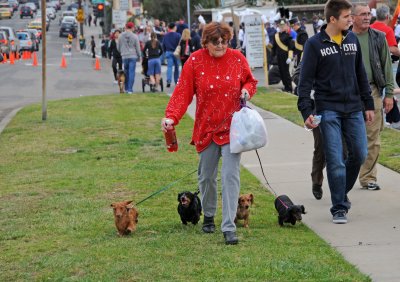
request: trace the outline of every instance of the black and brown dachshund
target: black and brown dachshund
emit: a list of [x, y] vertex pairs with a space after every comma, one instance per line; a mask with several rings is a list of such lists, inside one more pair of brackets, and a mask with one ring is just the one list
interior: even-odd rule
[[280, 226], [283, 226], [283, 223], [290, 223], [295, 226], [296, 221], [301, 221], [302, 219], [302, 214], [306, 214], [305, 209], [303, 205], [294, 205], [293, 203], [287, 195], [279, 195], [275, 200], [275, 207], [279, 214], [278, 217], [278, 222]]
[[178, 194], [178, 198], [177, 198], [179, 203], [177, 208], [182, 222], [185, 226], [189, 222], [190, 222], [195, 225], [199, 222], [202, 208], [200, 200], [198, 196], [199, 191], [195, 192], [197, 193], [192, 193], [188, 191], [186, 191]]

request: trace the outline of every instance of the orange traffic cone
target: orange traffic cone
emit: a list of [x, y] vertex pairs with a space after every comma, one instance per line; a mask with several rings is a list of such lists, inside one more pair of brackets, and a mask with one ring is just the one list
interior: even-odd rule
[[31, 65], [35, 66], [38, 66], [38, 61], [37, 56], [35, 51], [33, 54], [33, 64]]
[[4, 53], [3, 58], [3, 63], [7, 63], [7, 55], [8, 54]]
[[63, 53], [60, 67], [63, 68], [67, 68], [66, 60], [64, 55]]
[[27, 55], [28, 53], [27, 57], [28, 59], [32, 59], [32, 52], [31, 51], [27, 51]]
[[10, 52], [10, 64], [13, 65], [15, 64], [14, 53], [12, 52]]
[[96, 70], [101, 70], [100, 63], [99, 57], [98, 59], [96, 56], [95, 69]]
[[26, 60], [27, 58], [27, 51], [23, 51], [22, 54], [22, 60]]
[[19, 52], [16, 52], [16, 60], [19, 60], [20, 59]]

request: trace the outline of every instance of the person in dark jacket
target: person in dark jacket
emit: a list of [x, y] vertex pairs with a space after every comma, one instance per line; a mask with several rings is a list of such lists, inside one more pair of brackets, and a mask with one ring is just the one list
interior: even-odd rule
[[202, 48], [201, 43], [201, 39], [197, 32], [195, 32], [197, 31], [192, 29], [190, 36], [191, 37], [192, 45], [192, 53]]
[[287, 92], [292, 93], [292, 83], [291, 76], [289, 70], [289, 65], [292, 61], [293, 58], [294, 42], [292, 38], [289, 33], [289, 28], [288, 23], [286, 19], [281, 19], [279, 22], [279, 31], [275, 35], [274, 41], [272, 49], [272, 56], [276, 56], [280, 74], [284, 87], [283, 91]]
[[152, 92], [157, 92], [158, 85], [160, 84], [161, 70], [161, 61], [160, 57], [163, 52], [161, 44], [158, 40], [156, 32], [151, 32], [150, 38], [152, 39], [146, 42], [143, 51], [144, 55], [148, 59], [148, 63], [147, 74], [150, 78], [150, 87]]
[[[298, 107], [304, 119], [306, 128], [313, 129], [320, 126], [327, 165], [327, 175], [331, 196], [332, 206], [330, 210], [333, 217], [333, 223], [347, 223], [347, 214], [352, 204], [347, 195], [357, 179], [360, 168], [367, 155], [367, 137], [363, 114], [368, 125], [374, 120], [374, 105], [368, 80], [362, 60], [361, 47], [354, 33], [347, 31], [352, 23], [351, 12], [352, 5], [346, 0], [329, 0], [325, 6], [325, 15], [327, 24], [322, 27], [320, 32], [307, 40], [304, 50], [298, 88]], [[313, 123], [315, 114], [310, 94], [314, 88], [314, 98], [316, 114], [321, 116], [320, 125]], [[348, 152], [347, 159], [343, 159], [342, 135], [345, 140]]]
[[92, 34], [91, 39], [90, 45], [91, 45], [92, 58], [95, 58], [95, 48], [96, 46], [94, 37]]
[[295, 67], [297, 66], [301, 59], [302, 53], [303, 53], [304, 45], [308, 38], [308, 34], [305, 30], [301, 29], [301, 24], [298, 18], [296, 17], [294, 18], [293, 18], [289, 21], [292, 29], [297, 33], [296, 40], [295, 38], [294, 45], [294, 55], [296, 59], [295, 63]]
[[164, 37], [162, 45], [163, 45], [163, 50], [165, 54], [167, 61], [168, 66], [167, 67], [167, 87], [170, 87], [172, 79], [172, 70], [174, 67], [174, 79], [175, 85], [178, 81], [179, 77], [179, 61], [173, 54], [175, 50], [179, 43], [181, 35], [180, 34], [176, 32], [176, 28], [175, 23], [170, 23], [168, 26], [168, 33], [165, 34]]
[[117, 44], [120, 33], [120, 30], [115, 30], [110, 44], [110, 51], [112, 58], [112, 67], [115, 80], [115, 83], [117, 83], [117, 64], [118, 66], [118, 70], [122, 70], [122, 58], [120, 53], [118, 50]]

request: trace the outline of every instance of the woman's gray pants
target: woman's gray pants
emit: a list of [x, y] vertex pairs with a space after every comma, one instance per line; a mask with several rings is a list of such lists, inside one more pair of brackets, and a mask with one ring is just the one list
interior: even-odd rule
[[203, 151], [199, 154], [200, 158], [198, 170], [198, 177], [199, 187], [201, 194], [201, 199], [204, 216], [209, 217], [214, 217], [216, 213], [218, 196], [217, 191], [217, 180], [219, 159], [222, 157], [221, 179], [222, 183], [222, 219], [221, 228], [222, 232], [231, 231], [235, 231], [236, 227], [234, 220], [236, 216], [238, 201], [240, 190], [240, 163], [241, 153], [231, 153], [229, 144], [220, 146], [213, 142]]

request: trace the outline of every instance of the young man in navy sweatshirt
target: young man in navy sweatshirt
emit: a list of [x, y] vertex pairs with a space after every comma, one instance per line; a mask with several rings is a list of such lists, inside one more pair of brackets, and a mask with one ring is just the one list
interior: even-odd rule
[[[347, 195], [352, 188], [356, 180], [361, 166], [367, 155], [367, 139], [364, 118], [368, 125], [374, 118], [374, 105], [367, 77], [362, 60], [361, 48], [356, 36], [348, 29], [352, 23], [351, 12], [352, 5], [346, 0], [329, 0], [325, 6], [325, 16], [327, 24], [322, 27], [320, 32], [309, 39], [306, 43], [304, 50], [298, 90], [298, 108], [301, 112], [305, 122], [305, 126], [310, 129], [316, 128], [318, 124], [313, 123], [315, 114], [321, 115], [320, 129], [322, 134], [327, 165], [327, 175], [331, 196], [332, 206], [330, 210], [333, 217], [333, 223], [347, 223], [347, 214], [351, 204]], [[343, 157], [342, 135], [346, 144], [347, 150], [347, 158]], [[311, 89], [314, 89], [315, 108], [314, 110], [310, 95]]]

